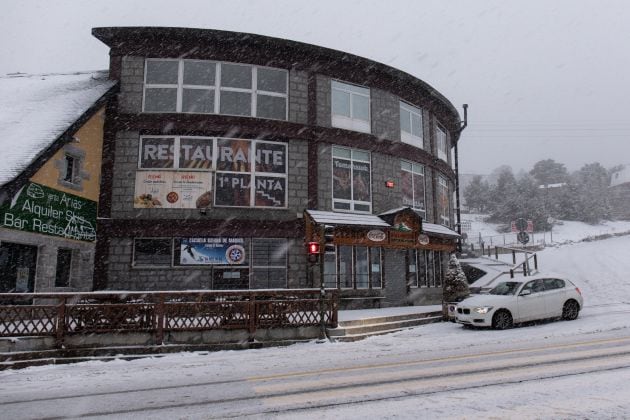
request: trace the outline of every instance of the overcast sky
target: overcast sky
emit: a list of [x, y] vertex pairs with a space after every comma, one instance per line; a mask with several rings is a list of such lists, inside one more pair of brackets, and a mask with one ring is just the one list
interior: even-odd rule
[[500, 165], [509, 164], [515, 171], [528, 170], [539, 160], [551, 158], [574, 171], [586, 163], [599, 162], [606, 167], [630, 162], [630, 3], [626, 0], [434, 0], [346, 0], [280, 0], [276, 1], [214, 0], [110, 0], [106, 2], [69, 0], [5, 0], [0, 18], [0, 75], [17, 72], [42, 73], [107, 69], [109, 48], [91, 36], [91, 28], [99, 26], [177, 26], [240, 31], [291, 39], [354, 53], [401, 69], [427, 82], [442, 93], [461, 111], [461, 104], [469, 103], [469, 126], [463, 133], [460, 144], [460, 172], [487, 174]]

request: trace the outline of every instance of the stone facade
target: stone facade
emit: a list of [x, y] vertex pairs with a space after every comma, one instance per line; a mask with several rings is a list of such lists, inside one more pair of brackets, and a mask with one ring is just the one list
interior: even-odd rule
[[[282, 238], [286, 242], [286, 288], [319, 287], [321, 265], [310, 266], [306, 261], [303, 214], [305, 210], [333, 211], [332, 148], [336, 146], [370, 152], [371, 214], [378, 214], [402, 206], [401, 159], [423, 165], [425, 169], [425, 222], [439, 224], [435, 196], [438, 173], [448, 179], [452, 191], [454, 175], [451, 162], [438, 162], [434, 129], [440, 124], [444, 126], [450, 143], [459, 125], [459, 116], [448, 101], [436, 98], [414, 79], [404, 73], [391, 77], [396, 70], [358, 57], [343, 65], [336, 52], [282, 40], [260, 39], [284, 44], [269, 49], [263, 58], [253, 37], [215, 31], [172, 29], [180, 41], [170, 44], [168, 37], [169, 29], [145, 29], [133, 32], [134, 38], [124, 39], [125, 28], [102, 28], [95, 35], [112, 47], [112, 61], [120, 66], [111, 73], [119, 77], [120, 87], [117, 105], [110, 113], [111, 177], [104, 176], [103, 187], [110, 206], [104, 206], [101, 215], [104, 233], [101, 276], [107, 289], [126, 290], [210, 289], [215, 273], [213, 266], [177, 266], [155, 267], [134, 265], [134, 238], [160, 238], [156, 225], [164, 225], [169, 238], [232, 236], [244, 238], [246, 247], [257, 238]], [[287, 195], [286, 208], [209, 207], [205, 209], [134, 208], [135, 185], [142, 135], [226, 137], [288, 144]], [[190, 59], [238, 63], [282, 69], [288, 71], [287, 121], [210, 114], [172, 113], [142, 113], [145, 59], [189, 57], [178, 50], [190, 51], [204, 39], [204, 44]], [[370, 261], [371, 265], [381, 267], [384, 274], [382, 287], [340, 287], [347, 307], [381, 306], [440, 302], [441, 282], [434, 283], [433, 287], [410, 290], [408, 284], [407, 249], [382, 249], [382, 261]], [[371, 133], [361, 133], [332, 127], [331, 84], [332, 79], [370, 88]], [[420, 149], [401, 142], [400, 100], [423, 105], [423, 137], [424, 147]], [[454, 247], [453, 235], [448, 243], [438, 239], [431, 252], [439, 253]], [[378, 72], [383, 72], [383, 80], [397, 80], [390, 86], [370, 86]], [[250, 277], [249, 288], [266, 287]], [[309, 194], [316, 194], [316, 199], [309, 203]], [[152, 34], [164, 30], [164, 35]], [[279, 55], [269, 51], [283, 51]]]

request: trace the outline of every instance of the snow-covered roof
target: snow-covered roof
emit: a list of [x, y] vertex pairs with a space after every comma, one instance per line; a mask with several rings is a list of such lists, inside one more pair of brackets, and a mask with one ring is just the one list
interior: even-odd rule
[[2, 157], [0, 161], [0, 186], [13, 179], [26, 168], [116, 83], [107, 79], [107, 72], [83, 72], [70, 74], [28, 75], [19, 74], [0, 77], [0, 141], [2, 145]]
[[621, 169], [615, 172], [611, 176], [611, 187], [619, 185], [630, 182], [630, 164], [627, 164]]
[[441, 225], [423, 222], [422, 227], [424, 232], [432, 233], [446, 236], [455, 237], [461, 236], [456, 232], [452, 230], [445, 226]]
[[373, 226], [384, 227], [392, 227], [386, 222], [378, 216], [367, 214], [341, 213], [335, 212], [311, 210], [307, 210], [307, 212], [317, 224], [342, 225]]

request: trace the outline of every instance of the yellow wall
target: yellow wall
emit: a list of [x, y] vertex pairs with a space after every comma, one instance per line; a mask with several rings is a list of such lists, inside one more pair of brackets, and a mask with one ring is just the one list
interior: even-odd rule
[[65, 187], [58, 182], [60, 175], [60, 171], [54, 162], [65, 159], [65, 152], [62, 148], [50, 159], [43, 166], [31, 179], [31, 181], [51, 188], [98, 202], [99, 193], [103, 137], [104, 107], [97, 112], [73, 135], [80, 141], [71, 143], [72, 147], [79, 149], [85, 152], [85, 159], [82, 163], [81, 170], [89, 173], [89, 179], [83, 179], [81, 191]]

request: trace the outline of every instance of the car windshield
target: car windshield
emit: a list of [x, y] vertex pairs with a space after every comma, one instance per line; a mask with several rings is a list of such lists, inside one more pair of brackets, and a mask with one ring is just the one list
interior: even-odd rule
[[490, 291], [489, 290], [489, 294], [498, 295], [514, 295], [517, 290], [522, 283], [518, 282], [504, 282], [499, 284]]

